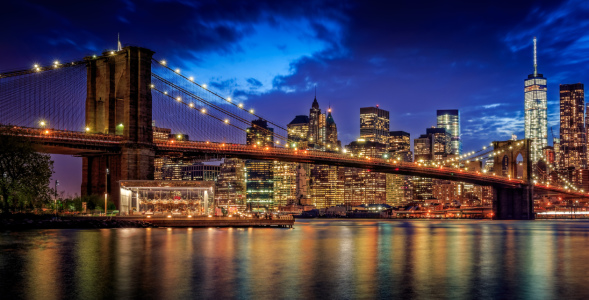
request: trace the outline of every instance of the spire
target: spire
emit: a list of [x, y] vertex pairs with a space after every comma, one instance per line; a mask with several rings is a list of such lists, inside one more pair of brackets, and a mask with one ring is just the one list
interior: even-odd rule
[[537, 54], [536, 41], [537, 41], [536, 37], [533, 38], [534, 50], [533, 48], [534, 54], [534, 77], [537, 77], [538, 74], [537, 69]]
[[120, 41], [120, 33], [118, 33], [117, 38], [118, 41], [117, 46], [117, 51], [121, 51], [122, 49], [122, 45]]
[[327, 114], [326, 121], [327, 125], [335, 124], [335, 122], [332, 116], [331, 111], [331, 107], [329, 107], [328, 112], [328, 116]]
[[319, 109], [319, 105], [317, 100], [316, 97], [316, 85], [315, 87], [315, 96], [312, 106], [312, 108], [317, 109]]

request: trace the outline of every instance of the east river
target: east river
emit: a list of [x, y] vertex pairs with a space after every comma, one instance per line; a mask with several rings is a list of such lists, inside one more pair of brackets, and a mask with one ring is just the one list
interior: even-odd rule
[[317, 299], [394, 298], [433, 299], [585, 299], [589, 298], [589, 221], [521, 221], [409, 220], [297, 220], [294, 229], [258, 228], [214, 228], [202, 229], [180, 228], [76, 230], [32, 230], [16, 232], [0, 232], [0, 298], [45, 299], [210, 299]]

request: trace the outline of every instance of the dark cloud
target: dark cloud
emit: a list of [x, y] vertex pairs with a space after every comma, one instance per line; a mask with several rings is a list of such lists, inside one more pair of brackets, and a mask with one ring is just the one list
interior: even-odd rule
[[254, 78], [249, 78], [246, 80], [251, 87], [252, 88], [257, 88], [262, 87], [263, 84], [259, 81]]

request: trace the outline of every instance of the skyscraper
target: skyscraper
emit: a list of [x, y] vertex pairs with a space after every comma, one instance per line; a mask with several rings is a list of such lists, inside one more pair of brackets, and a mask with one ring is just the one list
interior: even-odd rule
[[529, 75], [527, 79], [524, 81], [525, 89], [525, 138], [530, 139], [531, 141], [531, 157], [532, 163], [536, 163], [540, 159], [542, 150], [547, 145], [547, 80], [540, 74], [537, 71], [536, 38], [534, 36], [534, 73]]
[[310, 121], [309, 117], [305, 115], [298, 115], [287, 125], [288, 135], [288, 139], [289, 147], [296, 147], [300, 149], [306, 149], [308, 144], [308, 140]]
[[561, 159], [560, 166], [564, 168], [572, 167], [576, 169], [585, 169], [587, 164], [586, 159], [586, 152], [585, 119], [585, 98], [584, 87], [582, 83], [574, 84], [560, 84], [560, 149], [561, 153], [560, 158]]
[[586, 138], [584, 114], [584, 85], [580, 83], [575, 84], [560, 84], [560, 91], [560, 159], [559, 166], [563, 169], [586, 169]]
[[[451, 147], [450, 143], [451, 139], [451, 135], [443, 128], [427, 128], [425, 134], [414, 140], [414, 144], [415, 162], [420, 163], [424, 163], [434, 161], [439, 161], [444, 160], [451, 151]], [[413, 181], [414, 191], [414, 197], [418, 200], [425, 200], [433, 198], [433, 187], [434, 181], [430, 178], [414, 177]]]
[[389, 112], [385, 110], [381, 109], [377, 106], [375, 107], [368, 107], [360, 108], [360, 138], [364, 139], [368, 141], [381, 143], [388, 146], [389, 138]]
[[456, 155], [460, 155], [462, 151], [462, 144], [460, 136], [460, 115], [459, 110], [437, 110], [437, 127], [446, 129], [451, 135], [451, 154]]
[[332, 116], [331, 112], [331, 108], [328, 109], [328, 114], [326, 118], [325, 131], [325, 150], [330, 151], [339, 151], [341, 144], [338, 139], [337, 126]]
[[[390, 205], [397, 205], [402, 203], [411, 201], [413, 199], [412, 176], [393, 174], [386, 174], [386, 203]], [[391, 131], [389, 134], [389, 157], [396, 160], [408, 162], [413, 162], [413, 155], [410, 148], [411, 142], [409, 133], [402, 131]]]
[[[245, 164], [247, 170], [246, 193], [246, 200], [249, 209], [256, 211], [270, 210], [274, 208], [274, 200], [273, 161], [247, 160]], [[254, 145], [260, 147], [273, 147], [273, 128], [269, 128], [266, 120], [260, 119], [252, 121], [252, 126], [246, 130], [246, 141], [247, 145]]]
[[222, 164], [217, 179], [215, 197], [219, 205], [237, 205], [239, 210], [244, 210], [246, 206], [246, 170], [244, 161], [242, 159], [234, 158], [226, 158]]
[[325, 116], [321, 112], [317, 99], [315, 97], [310, 110], [309, 117], [309, 129], [308, 138], [309, 144], [321, 144], [321, 133], [325, 129], [320, 126], [326, 122], [321, 118]]

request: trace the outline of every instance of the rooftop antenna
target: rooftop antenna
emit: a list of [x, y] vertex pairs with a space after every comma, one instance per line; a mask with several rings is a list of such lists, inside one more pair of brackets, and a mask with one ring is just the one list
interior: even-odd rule
[[315, 100], [316, 98], [316, 84], [315, 86]]
[[121, 51], [122, 50], [122, 46], [120, 40], [120, 33], [118, 33], [117, 36], [118, 43], [117, 44], [117, 51]]
[[533, 38], [534, 48], [534, 77], [537, 77], [537, 50], [536, 45], [537, 41], [536, 37]]

